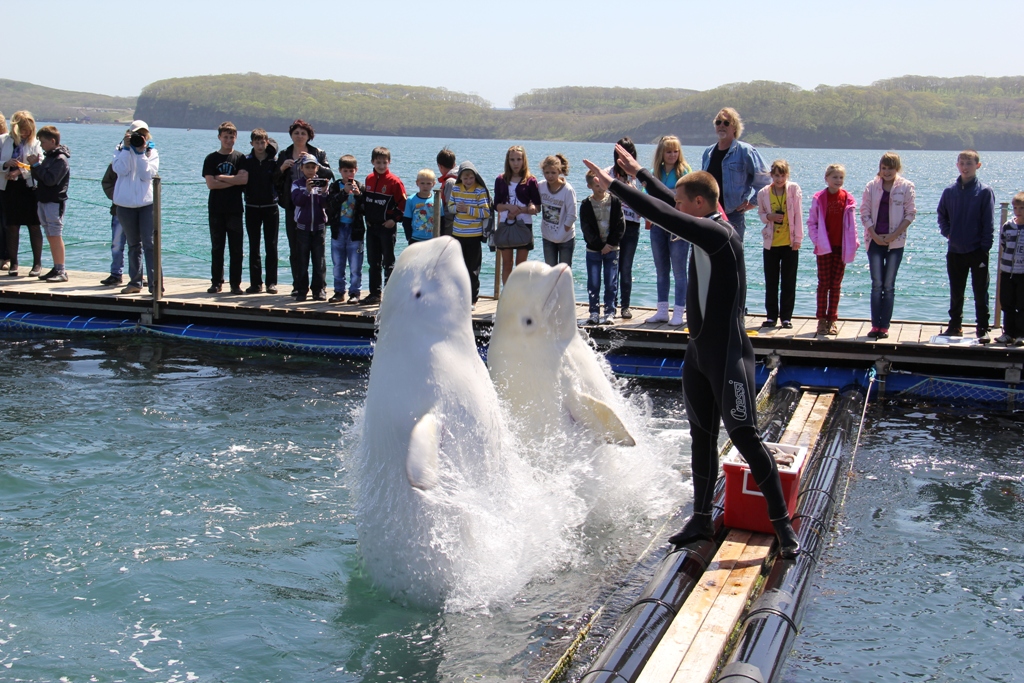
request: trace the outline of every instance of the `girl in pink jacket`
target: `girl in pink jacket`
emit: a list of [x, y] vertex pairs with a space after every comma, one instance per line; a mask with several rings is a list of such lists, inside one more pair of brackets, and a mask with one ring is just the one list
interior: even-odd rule
[[[802, 207], [802, 192], [800, 186], [789, 181], [790, 170], [787, 161], [780, 159], [773, 162], [771, 166], [772, 183], [759, 191], [757, 195], [757, 206], [760, 219], [765, 224], [762, 230], [765, 283], [765, 304], [767, 315], [761, 327], [774, 327], [779, 319], [783, 328], [792, 328], [791, 320], [795, 303], [796, 282], [800, 248], [803, 236]], [[781, 302], [779, 295], [780, 278], [781, 282]]]
[[818, 281], [817, 302], [817, 335], [837, 335], [838, 304], [846, 265], [854, 260], [859, 244], [855, 216], [856, 201], [843, 188], [845, 177], [845, 167], [840, 164], [831, 164], [826, 168], [825, 177], [827, 188], [814, 195], [808, 218], [808, 236], [814, 246], [814, 252], [817, 258]]

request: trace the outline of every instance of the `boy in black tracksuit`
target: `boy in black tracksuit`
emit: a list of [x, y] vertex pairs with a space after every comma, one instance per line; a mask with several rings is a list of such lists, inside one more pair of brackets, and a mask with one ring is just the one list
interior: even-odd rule
[[260, 242], [262, 230], [266, 253], [266, 283], [267, 293], [277, 294], [278, 241], [280, 220], [277, 187], [281, 172], [276, 160], [277, 144], [263, 129], [254, 129], [250, 136], [253, 148], [245, 160], [245, 167], [249, 175], [245, 189], [245, 222], [249, 245], [249, 257], [250, 285], [246, 290], [247, 295], [262, 292], [263, 278], [260, 256]]

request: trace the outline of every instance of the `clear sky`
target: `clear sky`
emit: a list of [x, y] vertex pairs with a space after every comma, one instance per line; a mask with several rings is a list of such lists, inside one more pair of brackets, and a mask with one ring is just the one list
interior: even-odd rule
[[[153, 80], [182, 76], [252, 72], [338, 81], [422, 85], [478, 94], [499, 107], [509, 106], [512, 96], [537, 88], [576, 85], [709, 89], [725, 83], [758, 80], [786, 81], [808, 89], [820, 84], [868, 84], [875, 80], [909, 74], [941, 76], [1003, 76], [1024, 74], [1019, 38], [1024, 22], [1024, 0], [819, 0], [815, 1], [679, 0], [480, 0], [469, 2], [385, 0], [337, 1], [191, 0], [127, 3], [104, 0], [55, 0], [34, 6], [2, 1], [7, 35], [27, 40], [7, 54], [0, 76], [62, 89], [132, 97]], [[9, 22], [22, 11], [30, 28], [15, 28]]]

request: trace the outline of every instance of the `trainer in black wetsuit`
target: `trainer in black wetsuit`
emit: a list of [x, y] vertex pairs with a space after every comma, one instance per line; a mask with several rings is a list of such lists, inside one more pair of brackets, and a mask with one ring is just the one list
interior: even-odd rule
[[693, 518], [669, 541], [677, 545], [714, 535], [711, 520], [713, 494], [718, 472], [718, 438], [720, 418], [725, 424], [728, 434], [747, 463], [767, 503], [769, 516], [779, 538], [782, 557], [792, 558], [800, 551], [791, 525], [776, 463], [756, 432], [754, 354], [743, 323], [746, 284], [742, 243], [736, 230], [716, 212], [702, 219], [675, 210], [675, 194], [646, 170], [639, 171], [638, 178], [646, 187], [647, 195], [617, 180], [612, 182], [609, 190], [647, 219], [694, 245], [689, 264], [686, 314], [690, 336], [682, 375], [684, 396], [692, 440]]

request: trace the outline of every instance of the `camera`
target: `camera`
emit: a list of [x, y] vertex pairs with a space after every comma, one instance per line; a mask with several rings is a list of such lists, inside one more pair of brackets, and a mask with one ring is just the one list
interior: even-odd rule
[[143, 147], [146, 143], [146, 138], [141, 134], [137, 132], [133, 132], [130, 137], [129, 142], [130, 146], [135, 147]]
[[314, 187], [327, 187], [327, 180], [323, 178], [316, 177], [311, 179], [311, 185]]

